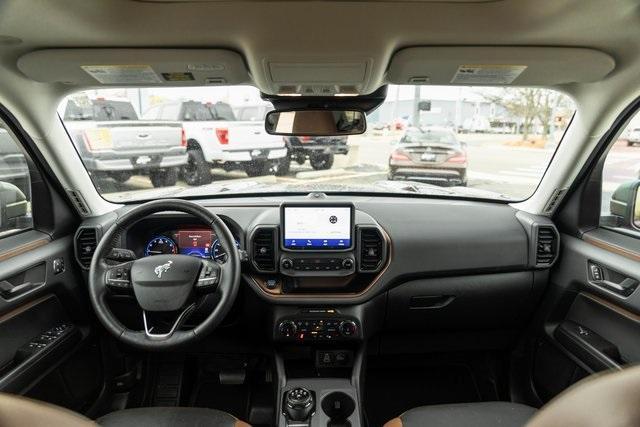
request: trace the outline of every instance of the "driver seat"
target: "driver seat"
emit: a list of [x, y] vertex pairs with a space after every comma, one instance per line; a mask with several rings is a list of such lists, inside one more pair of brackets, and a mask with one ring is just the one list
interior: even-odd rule
[[228, 413], [214, 409], [177, 407], [160, 407], [138, 408], [121, 410], [105, 415], [95, 422], [75, 412], [50, 404], [14, 395], [0, 393], [0, 426], [6, 427], [29, 426], [68, 427], [95, 427], [99, 426], [108, 427], [251, 427], [247, 423], [240, 421]]

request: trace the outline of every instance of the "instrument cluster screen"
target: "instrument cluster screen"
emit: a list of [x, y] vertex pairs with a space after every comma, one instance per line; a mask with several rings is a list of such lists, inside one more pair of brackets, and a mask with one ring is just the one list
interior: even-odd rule
[[195, 256], [203, 258], [211, 258], [213, 241], [214, 240], [212, 231], [208, 230], [180, 230], [175, 233], [175, 235], [180, 254]]
[[288, 249], [295, 250], [325, 250], [348, 249], [352, 247], [352, 207], [344, 206], [284, 206], [283, 211], [283, 246]]

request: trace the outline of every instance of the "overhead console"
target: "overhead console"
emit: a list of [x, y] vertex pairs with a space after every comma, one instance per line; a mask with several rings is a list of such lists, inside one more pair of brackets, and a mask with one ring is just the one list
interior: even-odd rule
[[252, 274], [250, 279], [269, 295], [291, 295], [309, 293], [324, 293], [351, 294], [363, 292], [372, 282], [388, 261], [389, 240], [384, 230], [369, 217], [357, 211], [352, 203], [286, 203], [279, 208], [279, 220], [277, 225], [258, 225], [250, 235], [249, 255], [254, 269], [258, 274]]

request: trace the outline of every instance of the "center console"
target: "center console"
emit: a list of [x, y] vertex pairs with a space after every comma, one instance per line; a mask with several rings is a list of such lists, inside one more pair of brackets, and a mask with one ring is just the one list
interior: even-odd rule
[[352, 203], [335, 203], [315, 200], [308, 202], [287, 203], [263, 213], [249, 233], [248, 253], [253, 272], [245, 276], [251, 286], [274, 304], [271, 314], [271, 337], [275, 347], [278, 386], [277, 395], [277, 426], [282, 427], [357, 427], [363, 425], [360, 386], [365, 342], [373, 330], [379, 327], [381, 298], [357, 305], [327, 304], [327, 298], [353, 297], [362, 294], [376, 282], [388, 266], [391, 244], [383, 228], [369, 215], [356, 209]]
[[358, 427], [364, 425], [362, 421], [360, 401], [355, 387], [347, 379], [332, 379], [313, 378], [309, 379], [296, 379], [288, 381], [281, 389], [282, 400], [278, 427]]
[[[281, 205], [279, 209], [266, 212], [249, 235], [249, 254], [254, 272], [248, 279], [257, 290], [270, 297], [282, 295], [314, 295], [319, 298], [325, 293], [350, 296], [364, 292], [374, 283], [388, 264], [389, 240], [383, 229], [369, 215], [355, 209], [352, 203], [330, 203], [320, 201], [301, 203], [288, 203]], [[265, 225], [274, 222], [278, 225]]]
[[362, 418], [362, 401], [360, 385], [362, 379], [365, 344], [373, 331], [379, 329], [384, 305], [383, 299], [378, 298], [361, 305], [328, 307], [300, 307], [289, 305], [280, 305], [273, 308], [272, 316], [272, 336], [275, 352], [277, 383], [278, 427], [358, 427], [364, 425]]

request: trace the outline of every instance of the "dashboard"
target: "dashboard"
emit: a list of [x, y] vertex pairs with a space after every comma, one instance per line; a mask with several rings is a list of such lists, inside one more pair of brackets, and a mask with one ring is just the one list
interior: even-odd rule
[[[241, 296], [249, 307], [261, 302], [269, 308], [251, 311], [252, 315], [270, 313], [271, 318], [261, 321], [272, 326], [274, 340], [310, 340], [359, 339], [382, 322], [391, 330], [411, 331], [438, 328], [465, 328], [471, 316], [474, 327], [488, 329], [519, 323], [541, 294], [551, 263], [541, 263], [537, 257], [539, 241], [551, 232], [557, 249], [560, 236], [549, 218], [524, 213], [506, 204], [458, 200], [332, 195], [312, 195], [303, 196], [215, 199], [198, 202], [222, 219], [231, 231], [241, 252]], [[117, 246], [131, 250], [138, 258], [173, 252], [225, 262], [225, 254], [230, 248], [221, 247], [215, 233], [189, 215], [171, 211], [168, 205], [168, 211], [147, 216], [123, 232]], [[126, 206], [107, 215], [85, 220], [76, 235], [76, 256], [81, 264], [79, 255], [88, 234], [94, 233], [97, 238], [130, 208]], [[306, 333], [307, 324], [318, 324]]]
[[[297, 195], [275, 198], [235, 198], [199, 201], [203, 206], [219, 215], [234, 235], [237, 248], [243, 252], [242, 273], [244, 286], [266, 302], [289, 305], [322, 304], [358, 304], [368, 301], [385, 292], [401, 292], [413, 278], [465, 277], [518, 272], [531, 272], [550, 267], [536, 263], [537, 230], [541, 227], [555, 228], [548, 218], [526, 214], [506, 204], [452, 200], [425, 199], [415, 198], [320, 195], [314, 193], [306, 196]], [[148, 216], [124, 232], [118, 246], [132, 250], [137, 258], [165, 253], [174, 253], [211, 258], [223, 263], [227, 249], [220, 246], [216, 234], [188, 215], [170, 211], [171, 206], [167, 206], [168, 211]], [[86, 220], [79, 229], [98, 232], [108, 227], [130, 207], [126, 206], [107, 215]]]

